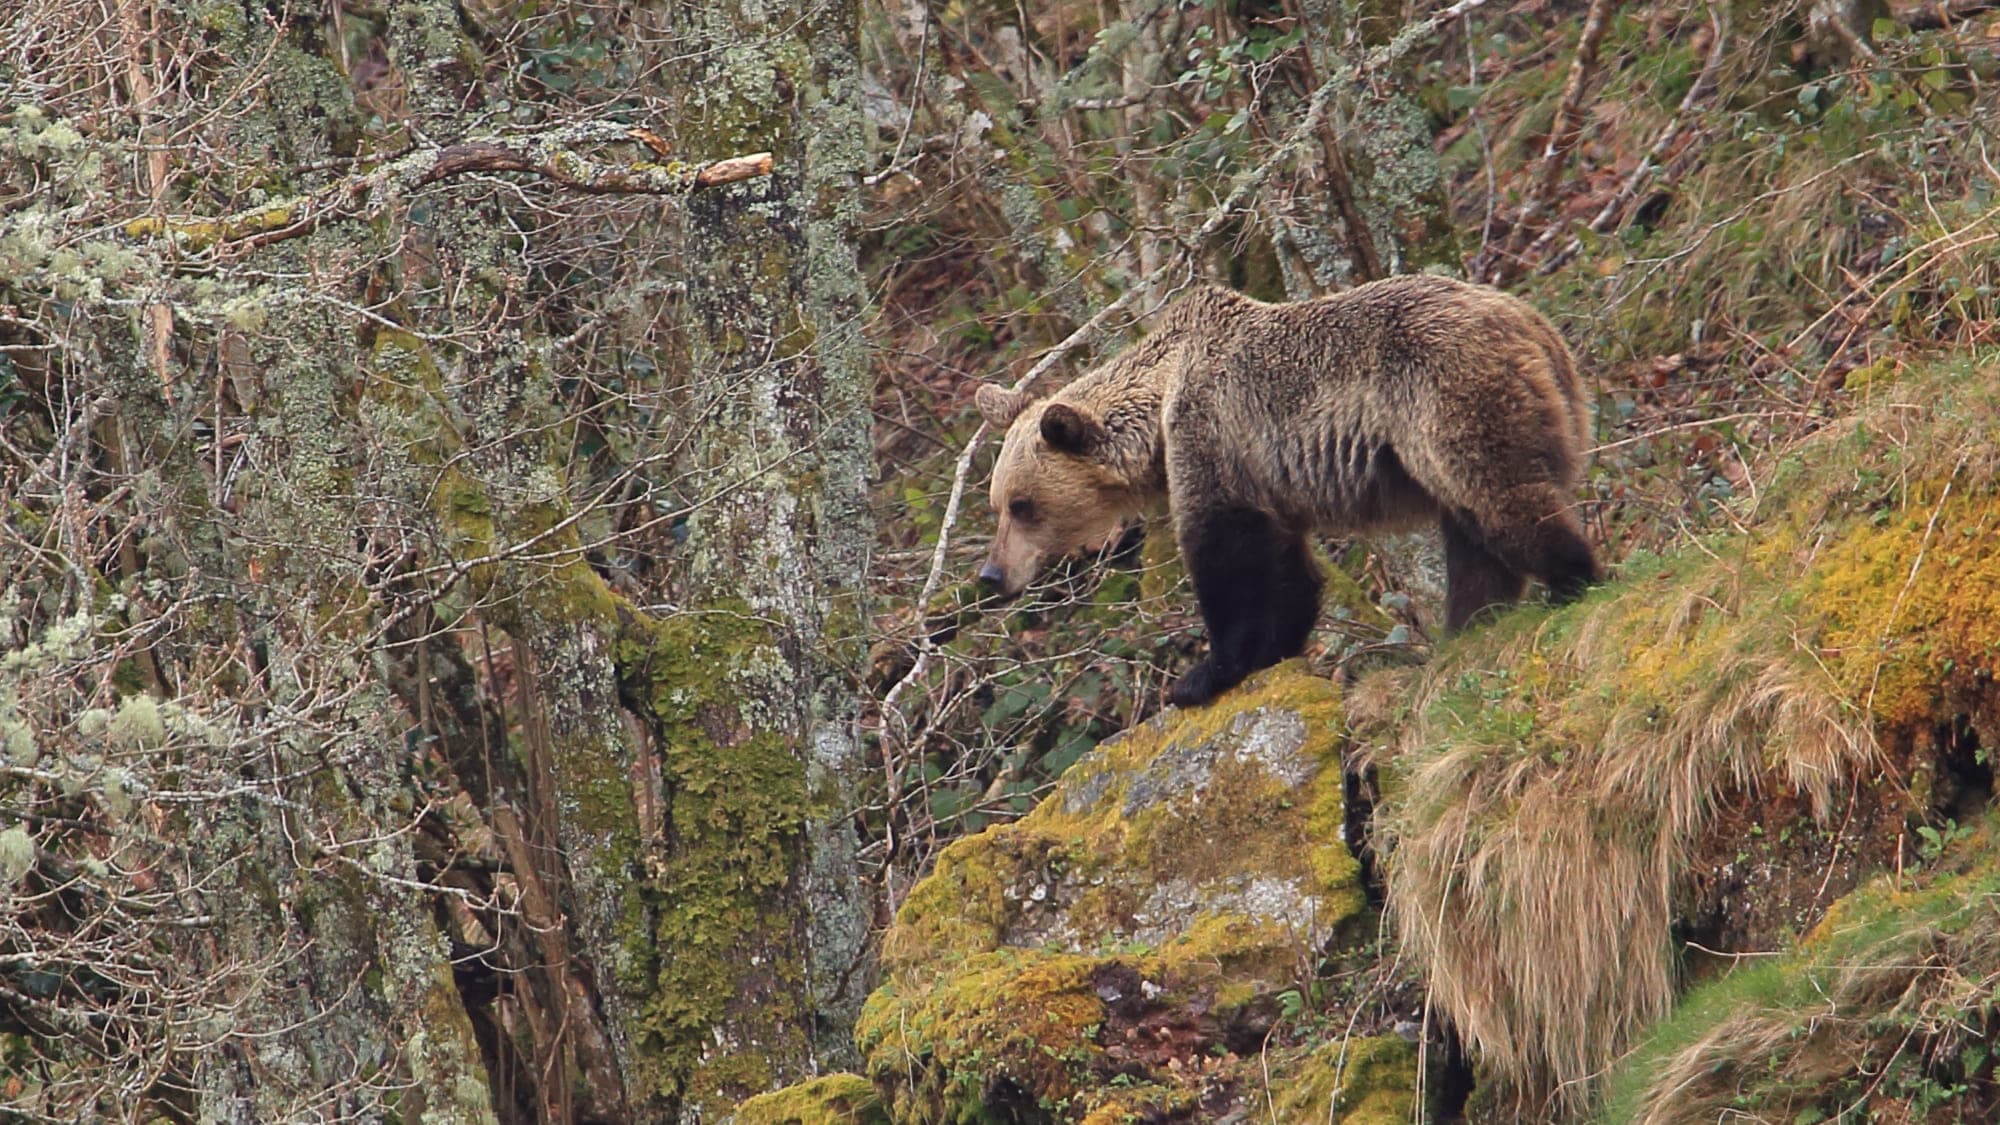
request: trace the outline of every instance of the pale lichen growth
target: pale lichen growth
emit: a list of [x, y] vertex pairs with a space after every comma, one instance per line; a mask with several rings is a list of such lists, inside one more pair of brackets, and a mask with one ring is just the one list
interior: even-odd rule
[[11, 889], [34, 865], [36, 858], [36, 848], [33, 839], [23, 826], [15, 825], [0, 832], [0, 887]]
[[161, 745], [166, 740], [166, 731], [157, 702], [149, 695], [140, 694], [127, 698], [107, 724], [106, 736], [113, 745], [134, 749], [144, 749]]

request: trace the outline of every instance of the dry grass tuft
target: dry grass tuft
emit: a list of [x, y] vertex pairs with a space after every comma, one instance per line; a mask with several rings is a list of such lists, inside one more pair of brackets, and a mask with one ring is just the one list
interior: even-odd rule
[[1573, 1110], [1591, 1103], [1599, 1074], [1673, 1005], [1676, 956], [1670, 937], [1677, 884], [1722, 801], [1797, 798], [1825, 825], [1848, 786], [1885, 766], [1877, 732], [1924, 729], [1939, 719], [1945, 683], [1987, 664], [2000, 639], [2000, 619], [1987, 603], [2000, 569], [2000, 490], [1965, 467], [1994, 460], [2000, 368], [1960, 368], [1886, 397], [1856, 423], [1807, 443], [1747, 534], [1710, 539], [1670, 557], [1628, 559], [1616, 585], [1553, 615], [1522, 610], [1443, 648], [1429, 667], [1396, 683], [1408, 693], [1401, 708], [1384, 699], [1349, 710], [1381, 754], [1384, 794], [1377, 812], [1392, 923], [1429, 978], [1434, 997], [1497, 1077]]
[[[1513, 668], [1558, 659], [1567, 665], [1563, 682], [1579, 689], [1568, 714], [1541, 716], [1510, 748], [1456, 723], [1453, 706], [1466, 687], [1460, 662], [1442, 662], [1417, 685], [1417, 720], [1405, 727], [1396, 758], [1412, 764], [1398, 786], [1421, 800], [1398, 802], [1382, 817], [1392, 839], [1387, 898], [1396, 927], [1428, 972], [1434, 996], [1491, 1067], [1529, 1091], [1581, 1091], [1645, 1027], [1665, 1015], [1672, 1001], [1671, 892], [1685, 852], [1722, 795], [1765, 786], [1801, 793], [1823, 817], [1837, 785], [1875, 765], [1880, 754], [1867, 723], [1831, 691], [1827, 678], [1789, 661], [1769, 662], [1748, 646], [1709, 666], [1707, 693], [1667, 704], [1649, 693], [1611, 690], [1592, 696], [1587, 685], [1619, 685], [1630, 654], [1633, 607], [1621, 600], [1596, 607], [1568, 639], [1546, 629], [1522, 635], [1497, 654], [1496, 665]], [[1595, 739], [1564, 739], [1556, 730], [1594, 725]]]

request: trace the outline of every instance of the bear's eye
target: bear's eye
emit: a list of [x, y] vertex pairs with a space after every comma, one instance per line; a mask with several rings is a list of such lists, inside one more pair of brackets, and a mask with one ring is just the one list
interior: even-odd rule
[[1009, 503], [1008, 509], [1009, 513], [1015, 520], [1032, 521], [1035, 517], [1035, 505], [1032, 500], [1025, 498], [1016, 498]]

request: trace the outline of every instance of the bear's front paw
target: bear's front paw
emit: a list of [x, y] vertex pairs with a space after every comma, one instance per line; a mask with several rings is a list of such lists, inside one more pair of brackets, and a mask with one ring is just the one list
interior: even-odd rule
[[1205, 705], [1243, 680], [1242, 674], [1232, 674], [1221, 668], [1212, 657], [1203, 659], [1180, 678], [1169, 691], [1168, 699], [1171, 704], [1181, 707], [1193, 707]]

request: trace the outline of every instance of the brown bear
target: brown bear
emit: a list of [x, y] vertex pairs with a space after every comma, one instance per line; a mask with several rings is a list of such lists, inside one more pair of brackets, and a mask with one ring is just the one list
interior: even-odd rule
[[1523, 301], [1497, 290], [1441, 277], [1403, 275], [1309, 302], [1270, 305], [1217, 287], [1189, 292], [1164, 309], [1150, 335], [1044, 401], [995, 385], [980, 386], [976, 401], [990, 423], [1009, 428], [993, 473], [990, 498], [1000, 526], [979, 578], [1005, 595], [1017, 594], [1048, 560], [1107, 542], [1150, 500], [1165, 492], [1210, 641], [1210, 654], [1173, 685], [1169, 700], [1181, 706], [1205, 704], [1252, 672], [1302, 652], [1316, 621], [1322, 579], [1307, 547], [1311, 532], [1392, 529], [1435, 518], [1442, 528], [1447, 580], [1446, 627], [1456, 632], [1485, 607], [1517, 600], [1531, 575], [1542, 579], [1557, 602], [1576, 598], [1600, 573], [1571, 504], [1590, 421], [1570, 350], [1549, 321]]

